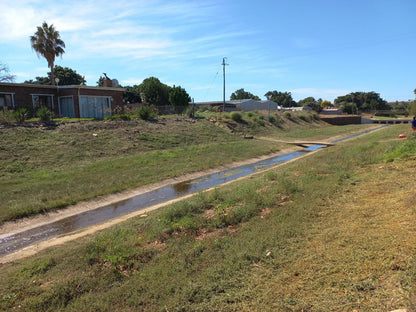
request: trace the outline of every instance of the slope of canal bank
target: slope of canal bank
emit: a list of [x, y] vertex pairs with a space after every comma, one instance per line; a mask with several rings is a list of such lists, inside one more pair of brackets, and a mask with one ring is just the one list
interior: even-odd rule
[[[213, 187], [243, 178], [279, 164], [304, 156], [309, 152], [325, 147], [325, 145], [314, 145], [301, 151], [286, 150], [278, 153], [233, 164], [212, 170], [197, 173], [185, 176], [180, 179], [172, 179], [156, 184], [140, 188], [133, 191], [109, 196], [99, 200], [82, 203], [68, 209], [33, 218], [5, 224], [1, 227], [0, 238], [0, 246], [3, 245], [1, 255], [8, 254], [1, 261], [6, 262], [35, 253], [47, 247], [63, 243], [111, 226], [134, 216], [143, 215], [147, 212], [176, 201], [184, 199], [197, 191], [203, 191]], [[217, 182], [205, 183], [208, 176], [216, 176]], [[120, 209], [117, 213], [116, 209], [133, 199], [129, 207]], [[203, 178], [198, 183], [206, 185], [194, 188], [197, 178]], [[171, 193], [174, 187], [175, 194], [166, 196], [166, 189]], [[357, 136], [357, 134], [347, 138], [337, 138], [336, 142]], [[13, 245], [15, 240], [20, 239], [21, 243]], [[252, 169], [243, 168], [253, 163]], [[88, 230], [79, 232], [87, 227]], [[108, 212], [103, 212], [106, 207]], [[366, 130], [363, 134], [370, 131]], [[308, 141], [303, 143], [307, 145]], [[327, 143], [331, 145], [335, 143]]]

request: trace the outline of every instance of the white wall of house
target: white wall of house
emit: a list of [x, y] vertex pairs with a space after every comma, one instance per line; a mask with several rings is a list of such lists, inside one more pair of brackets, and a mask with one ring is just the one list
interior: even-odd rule
[[235, 104], [237, 108], [243, 111], [264, 110], [278, 110], [278, 106], [275, 102], [267, 100], [265, 101], [260, 101], [249, 99], [245, 100], [233, 100], [228, 102], [234, 104]]

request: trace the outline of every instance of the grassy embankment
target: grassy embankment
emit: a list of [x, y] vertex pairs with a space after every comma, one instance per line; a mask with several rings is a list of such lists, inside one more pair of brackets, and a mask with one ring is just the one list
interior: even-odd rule
[[12, 127], [0, 129], [0, 223], [6, 221], [62, 207], [99, 196], [132, 188], [193, 172], [216, 167], [220, 165], [271, 153], [289, 146], [286, 144], [256, 140], [245, 140], [242, 134], [266, 135], [270, 137], [297, 136], [302, 135], [326, 137], [346, 131], [357, 131], [357, 127], [352, 127], [348, 130], [335, 127], [326, 127], [310, 115], [303, 115], [304, 120], [294, 116], [289, 119], [282, 115], [274, 120], [276, 124], [268, 125], [256, 114], [247, 115], [239, 122], [233, 122], [228, 116], [220, 123], [202, 120], [192, 123], [172, 117], [162, 119], [157, 122], [147, 122], [139, 120], [125, 121], [87, 121], [63, 124], [52, 130], [44, 130], [40, 128]]
[[407, 126], [395, 125], [353, 140], [344, 142], [289, 164], [175, 204], [150, 214], [145, 218], [136, 218], [101, 233], [67, 244], [63, 247], [46, 250], [34, 257], [0, 267], [0, 306], [3, 310], [38, 311], [336, 311], [387, 311], [402, 307], [414, 309], [416, 304], [415, 219], [416, 197], [414, 183], [416, 164], [416, 139], [397, 140], [397, 135], [407, 130]]

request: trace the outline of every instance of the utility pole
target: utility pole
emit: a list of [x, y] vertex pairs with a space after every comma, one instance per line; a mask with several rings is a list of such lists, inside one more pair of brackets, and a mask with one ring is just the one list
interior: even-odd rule
[[228, 65], [225, 61], [227, 58], [225, 57], [224, 56], [222, 64], [223, 68], [223, 110], [225, 113], [225, 66]]

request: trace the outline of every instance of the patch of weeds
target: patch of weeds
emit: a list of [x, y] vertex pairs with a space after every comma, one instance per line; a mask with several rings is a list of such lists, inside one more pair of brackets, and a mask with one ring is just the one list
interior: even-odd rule
[[231, 117], [232, 120], [237, 122], [241, 122], [243, 119], [241, 113], [237, 112], [232, 112], [230, 117]]
[[292, 179], [294, 178], [291, 177], [286, 173], [280, 177], [279, 183], [280, 181], [280, 186], [286, 194], [294, 194], [301, 191], [301, 190], [297, 182]]
[[278, 174], [274, 171], [268, 171], [265, 175], [266, 180], [269, 181], [277, 181], [278, 179]]
[[168, 232], [180, 231], [181, 232], [191, 233], [195, 234], [198, 230], [201, 225], [201, 221], [200, 220], [197, 216], [189, 215], [185, 215], [175, 222], [171, 224], [171, 226], [169, 230], [168, 228]]
[[285, 111], [283, 115], [284, 115], [284, 117], [291, 120], [292, 119], [292, 115], [289, 111]]
[[12, 123], [14, 120], [15, 119], [13, 115], [13, 111], [8, 109], [7, 107], [2, 107], [4, 108], [0, 110], [0, 122]]
[[46, 273], [49, 270], [56, 265], [56, 262], [54, 258], [50, 257], [46, 259], [37, 259], [31, 263], [27, 266], [23, 267], [21, 271], [22, 274], [29, 277], [29, 278], [34, 276]]
[[[263, 128], [266, 124], [265, 121], [259, 117], [258, 122], [257, 120], [258, 125], [262, 126]], [[261, 116], [261, 117], [265, 118], [262, 116]]]
[[396, 159], [404, 159], [416, 154], [416, 139], [407, 140], [404, 144], [394, 148], [393, 150], [389, 152], [384, 155], [384, 161], [387, 162], [391, 162], [395, 160]]
[[304, 114], [300, 114], [299, 113], [298, 118], [304, 121], [308, 121], [306, 116]]

